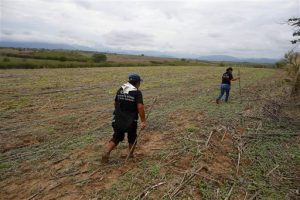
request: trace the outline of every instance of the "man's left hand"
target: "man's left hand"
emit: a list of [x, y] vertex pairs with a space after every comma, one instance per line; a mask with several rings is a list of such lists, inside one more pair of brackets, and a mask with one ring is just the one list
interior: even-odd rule
[[146, 123], [145, 122], [141, 122], [140, 126], [141, 130], [144, 130], [146, 126]]

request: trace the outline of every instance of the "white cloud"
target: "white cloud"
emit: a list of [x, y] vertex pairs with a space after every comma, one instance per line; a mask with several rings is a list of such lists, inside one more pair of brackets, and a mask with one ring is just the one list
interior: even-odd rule
[[214, 54], [224, 54], [245, 57], [281, 57], [292, 45], [288, 42], [291, 40], [292, 28], [283, 24], [289, 17], [299, 17], [299, 0], [249, 0], [245, 1], [229, 0], [195, 1], [152, 1], [148, 0], [142, 1], [104, 1], [82, 0], [29, 0], [25, 1], [17, 0], [1, 0], [1, 40], [35, 41], [42, 42], [75, 44], [93, 47], [104, 47], [133, 50], [149, 50], [179, 53], [188, 53], [201, 55]]

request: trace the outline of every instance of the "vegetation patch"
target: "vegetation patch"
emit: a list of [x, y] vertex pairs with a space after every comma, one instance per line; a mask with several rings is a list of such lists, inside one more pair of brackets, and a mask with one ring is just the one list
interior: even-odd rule
[[[0, 84], [5, 86], [1, 91], [1, 124], [0, 128], [1, 162], [0, 196], [9, 199], [26, 199], [33, 195], [40, 199], [81, 198], [89, 199], [94, 198], [109, 199], [113, 196], [117, 199], [224, 199], [248, 199], [254, 196], [264, 199], [270, 197], [274, 199], [286, 196], [294, 197], [296, 193], [297, 169], [299, 159], [297, 137], [291, 135], [297, 132], [296, 121], [286, 120], [295, 109], [289, 107], [283, 108], [289, 103], [281, 103], [280, 115], [275, 117], [272, 106], [282, 91], [289, 91], [290, 85], [282, 79], [284, 72], [278, 69], [248, 68], [240, 67], [241, 75], [242, 103], [237, 84], [233, 83], [229, 103], [216, 104], [215, 99], [219, 92], [220, 77], [226, 67], [207, 65], [205, 66], [166, 66], [144, 67], [90, 68], [63, 69], [1, 70]], [[126, 140], [113, 153], [110, 161], [106, 166], [100, 162], [102, 151], [112, 134], [111, 122], [114, 94], [121, 84], [127, 81], [128, 74], [134, 72], [139, 73], [144, 80], [141, 86], [147, 113], [155, 97], [157, 100], [147, 122], [147, 128], [139, 138], [135, 157], [124, 163], [128, 146]], [[263, 134], [286, 134], [273, 137]], [[139, 56], [143, 59], [148, 56]]]

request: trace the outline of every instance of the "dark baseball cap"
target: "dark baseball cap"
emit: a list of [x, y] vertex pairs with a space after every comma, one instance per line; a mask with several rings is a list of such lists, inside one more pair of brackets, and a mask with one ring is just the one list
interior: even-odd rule
[[227, 71], [231, 71], [229, 70], [233, 71], [232, 67], [230, 67], [225, 70]]
[[133, 74], [135, 73], [131, 74], [130, 74], [128, 78], [129, 78], [129, 82], [130, 81], [140, 82], [143, 81], [139, 75], [137, 74]]

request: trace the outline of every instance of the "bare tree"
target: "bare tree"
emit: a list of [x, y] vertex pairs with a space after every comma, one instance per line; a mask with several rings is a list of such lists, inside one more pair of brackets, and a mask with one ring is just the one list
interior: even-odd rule
[[[289, 69], [290, 68], [291, 68], [295, 75], [295, 81], [293, 89], [292, 94], [293, 95], [300, 97], [300, 57], [300, 53], [292, 51], [291, 49], [285, 56], [284, 60], [286, 61], [287, 65], [290, 65]], [[288, 24], [292, 26], [294, 29], [293, 35], [294, 39], [290, 42], [293, 44], [300, 42], [300, 18], [298, 17], [295, 17], [288, 19]]]
[[300, 18], [291, 18], [289, 19], [288, 20], [288, 24], [292, 26], [293, 27], [295, 27], [295, 29], [293, 33], [294, 40], [291, 41], [292, 44], [294, 44], [298, 42], [300, 42]]

